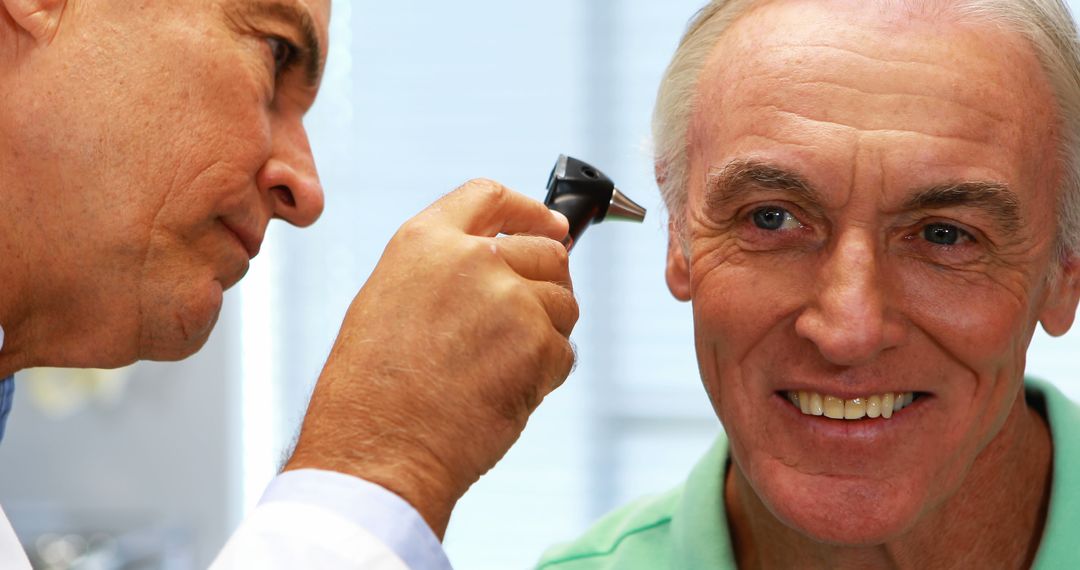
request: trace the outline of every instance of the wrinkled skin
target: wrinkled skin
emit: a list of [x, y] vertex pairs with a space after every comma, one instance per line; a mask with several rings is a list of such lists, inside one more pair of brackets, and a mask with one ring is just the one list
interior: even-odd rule
[[[936, 567], [956, 563], [958, 547], [969, 557], [967, 566], [1016, 567], [1030, 561], [1041, 527], [1051, 452], [1047, 427], [1021, 397], [1026, 348], [1039, 321], [1052, 335], [1067, 332], [1077, 308], [1077, 261], [1055, 257], [1059, 165], [1055, 162], [1059, 124], [1049, 85], [1031, 48], [1020, 38], [989, 26], [961, 22], [931, 6], [922, 11], [855, 1], [778, 1], [752, 11], [723, 36], [702, 76], [689, 142], [690, 168], [687, 211], [674, 214], [667, 278], [675, 297], [693, 302], [698, 359], [705, 387], [730, 439], [733, 466], [727, 476], [727, 503], [741, 565], [748, 567]], [[803, 415], [783, 397], [784, 391], [803, 389], [847, 398], [913, 390], [925, 396], [890, 420], [850, 423]], [[974, 201], [915, 203], [920, 190], [964, 182], [982, 182], [1008, 188], [1018, 219], [1002, 219], [999, 209]], [[796, 179], [811, 192], [763, 182], [767, 177], [732, 176], [740, 166]], [[941, 223], [960, 237], [952, 243], [934, 243], [925, 231]], [[759, 223], [762, 208], [783, 212], [779, 228]], [[1051, 286], [1047, 279], [1057, 265], [1064, 275]], [[1017, 513], [1002, 525], [1001, 512]]]

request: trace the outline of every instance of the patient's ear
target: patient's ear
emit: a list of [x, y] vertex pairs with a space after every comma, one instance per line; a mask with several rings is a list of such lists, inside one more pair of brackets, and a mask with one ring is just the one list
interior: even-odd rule
[[1080, 254], [1072, 254], [1063, 262], [1059, 277], [1052, 283], [1046, 299], [1039, 313], [1039, 319], [1044, 330], [1052, 336], [1060, 336], [1067, 333], [1075, 320], [1077, 308], [1080, 301]]
[[678, 230], [673, 216], [670, 216], [668, 225], [669, 241], [666, 268], [666, 279], [669, 289], [675, 298], [681, 301], [689, 301], [691, 297], [690, 276], [688, 255], [684, 248], [684, 241]]
[[15, 24], [39, 42], [51, 42], [57, 31], [67, 0], [0, 0], [3, 7]]

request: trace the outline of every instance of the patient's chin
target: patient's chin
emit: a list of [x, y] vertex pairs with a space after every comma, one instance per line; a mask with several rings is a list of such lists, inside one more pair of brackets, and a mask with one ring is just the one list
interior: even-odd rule
[[194, 354], [205, 345], [216, 323], [222, 307], [223, 297], [223, 285], [215, 280], [209, 282], [178, 287], [172, 290], [169, 295], [158, 298], [156, 306], [145, 307], [140, 360], [171, 361], [181, 360]]
[[815, 541], [840, 546], [865, 546], [878, 545], [900, 537], [915, 525], [923, 510], [924, 501], [901, 482], [799, 474], [764, 479], [754, 484], [758, 496], [770, 512], [786, 526]]

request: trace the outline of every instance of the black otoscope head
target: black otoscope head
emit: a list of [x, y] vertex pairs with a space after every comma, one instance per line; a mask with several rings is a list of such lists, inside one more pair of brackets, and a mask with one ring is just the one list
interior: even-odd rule
[[548, 192], [545, 203], [549, 208], [560, 212], [566, 216], [570, 223], [570, 230], [565, 243], [570, 250], [589, 225], [599, 223], [607, 219], [618, 219], [639, 222], [644, 220], [646, 210], [625, 196], [615, 187], [614, 182], [596, 168], [584, 162], [561, 154], [547, 183]]

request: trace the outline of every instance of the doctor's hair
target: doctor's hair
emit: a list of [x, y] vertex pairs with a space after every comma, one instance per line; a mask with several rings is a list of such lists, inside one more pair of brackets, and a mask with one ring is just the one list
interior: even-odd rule
[[[1061, 126], [1058, 144], [1060, 155], [1061, 186], [1059, 193], [1058, 253], [1062, 263], [1071, 255], [1080, 256], [1080, 49], [1075, 25], [1068, 9], [1061, 0], [954, 0], [947, 2], [928, 0], [884, 0], [890, 4], [902, 4], [913, 10], [935, 9], [939, 12], [949, 12], [966, 21], [991, 24], [1020, 35], [1030, 42], [1053, 91]], [[697, 106], [698, 88], [702, 71], [724, 33], [739, 19], [769, 0], [712, 0], [692, 18], [661, 81], [652, 120], [655, 176], [666, 207], [671, 214], [675, 232], [685, 241], [685, 227], [688, 174], [688, 151], [690, 124]]]

